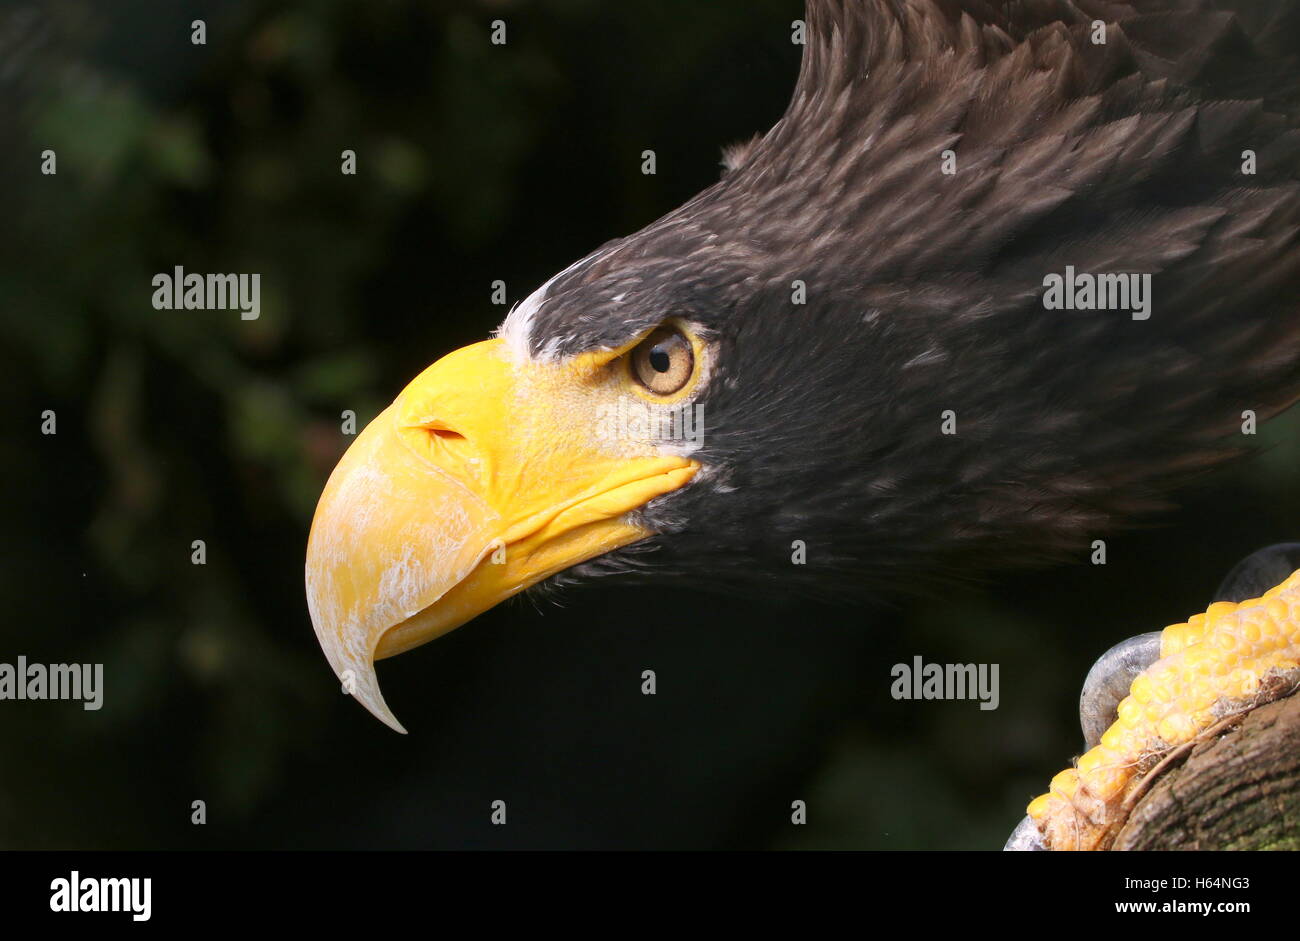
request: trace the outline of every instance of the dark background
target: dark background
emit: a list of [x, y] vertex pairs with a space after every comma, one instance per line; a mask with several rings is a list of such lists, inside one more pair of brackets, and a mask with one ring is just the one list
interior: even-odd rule
[[[92, 713], [71, 702], [0, 702], [0, 846], [11, 848], [280, 847], [721, 847], [994, 848], [1081, 744], [1073, 711], [1088, 664], [1114, 641], [1199, 611], [1240, 556], [1300, 531], [1300, 422], [1294, 412], [1262, 430], [1263, 454], [1182, 494], [1181, 509], [1147, 529], [1112, 535], [1107, 566], [1079, 564], [869, 609], [765, 603], [611, 584], [568, 590], [560, 607], [516, 601], [378, 670], [388, 701], [412, 735], [394, 735], [340, 692], [310, 629], [302, 585], [305, 538], [318, 492], [350, 439], [339, 432], [344, 408], [366, 423], [427, 363], [490, 332], [506, 312], [490, 303], [490, 282], [505, 280], [510, 304], [607, 239], [639, 229], [717, 178], [720, 147], [764, 130], [783, 112], [799, 61], [788, 35], [798, 0], [466, 2], [51, 2], [0, 9], [0, 306], [5, 429], [0, 465], [7, 502], [0, 583], [0, 661], [105, 663], [105, 708]], [[1001, 708], [984, 713], [972, 702], [896, 702], [889, 698], [890, 665], [912, 659], [1001, 664]], [[250, 323], [233, 311], [154, 311], [150, 278], [179, 264], [194, 272], [260, 272], [263, 315]], [[808, 801], [808, 826], [789, 824], [791, 800]], [[508, 801], [509, 825], [489, 825], [489, 804]], [[657, 670], [659, 695], [640, 695], [641, 670]], [[58, 175], [39, 174], [41, 150], [57, 151]], [[508, 44], [489, 44], [490, 22], [507, 20]], [[358, 175], [339, 173], [341, 150], [357, 151]], [[190, 44], [192, 19], [208, 22], [207, 46]], [[645, 148], [658, 152], [658, 175], [639, 172]], [[40, 435], [43, 410], [57, 412], [58, 435]], [[192, 540], [207, 541], [207, 565], [190, 564]], [[207, 801], [208, 824], [189, 823], [194, 799]]]

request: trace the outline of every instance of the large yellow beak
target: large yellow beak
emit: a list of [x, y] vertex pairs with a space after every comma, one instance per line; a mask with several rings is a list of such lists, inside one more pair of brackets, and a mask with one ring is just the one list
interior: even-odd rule
[[307, 546], [306, 591], [313, 625], [325, 655], [347, 691], [393, 729], [404, 732], [380, 694], [373, 662], [411, 649], [457, 627], [506, 598], [558, 572], [649, 535], [626, 517], [629, 512], [687, 483], [699, 466], [690, 459], [596, 433], [619, 383], [607, 355], [589, 354], [558, 364], [516, 360], [498, 339], [459, 349], [425, 370], [362, 432], [333, 471], [319, 501]]

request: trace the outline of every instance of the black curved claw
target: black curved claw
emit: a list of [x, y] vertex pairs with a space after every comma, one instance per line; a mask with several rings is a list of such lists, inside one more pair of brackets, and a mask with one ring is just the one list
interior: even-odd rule
[[1030, 817], [1025, 816], [1013, 831], [1003, 847], [1003, 851], [1044, 851], [1045, 849], [1040, 832]]
[[1134, 678], [1159, 658], [1161, 632], [1156, 631], [1130, 637], [1111, 648], [1094, 663], [1085, 680], [1080, 697], [1079, 709], [1081, 726], [1087, 748], [1091, 749], [1098, 744], [1102, 735], [1116, 719], [1118, 705], [1128, 694]]
[[1227, 601], [1235, 603], [1260, 596], [1265, 592], [1283, 581], [1300, 567], [1300, 542], [1274, 544], [1251, 554], [1237, 564], [1220, 584], [1214, 596], [1214, 601]]

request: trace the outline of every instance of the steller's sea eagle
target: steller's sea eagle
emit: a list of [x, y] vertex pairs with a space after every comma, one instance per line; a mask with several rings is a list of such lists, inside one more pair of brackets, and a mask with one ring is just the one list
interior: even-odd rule
[[400, 731], [378, 688], [373, 662], [427, 642], [526, 588], [613, 574], [750, 593], [774, 591], [852, 599], [1005, 566], [1063, 559], [1124, 521], [1163, 507], [1171, 486], [1240, 452], [1242, 412], [1268, 417], [1300, 397], [1300, 1], [1222, 0], [808, 0], [801, 71], [787, 112], [766, 135], [729, 153], [723, 178], [671, 213], [567, 266], [511, 311], [494, 338], [450, 353], [418, 375], [348, 448], [322, 493], [307, 548], [306, 588], [313, 625], [330, 664], [370, 712]]

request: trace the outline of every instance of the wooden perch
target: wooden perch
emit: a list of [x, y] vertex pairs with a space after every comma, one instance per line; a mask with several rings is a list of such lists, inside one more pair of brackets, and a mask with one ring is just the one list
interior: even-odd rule
[[1132, 810], [1111, 847], [1118, 850], [1300, 850], [1300, 695], [1294, 695], [1249, 712], [1234, 726], [1192, 747], [1185, 761], [1164, 771]]

